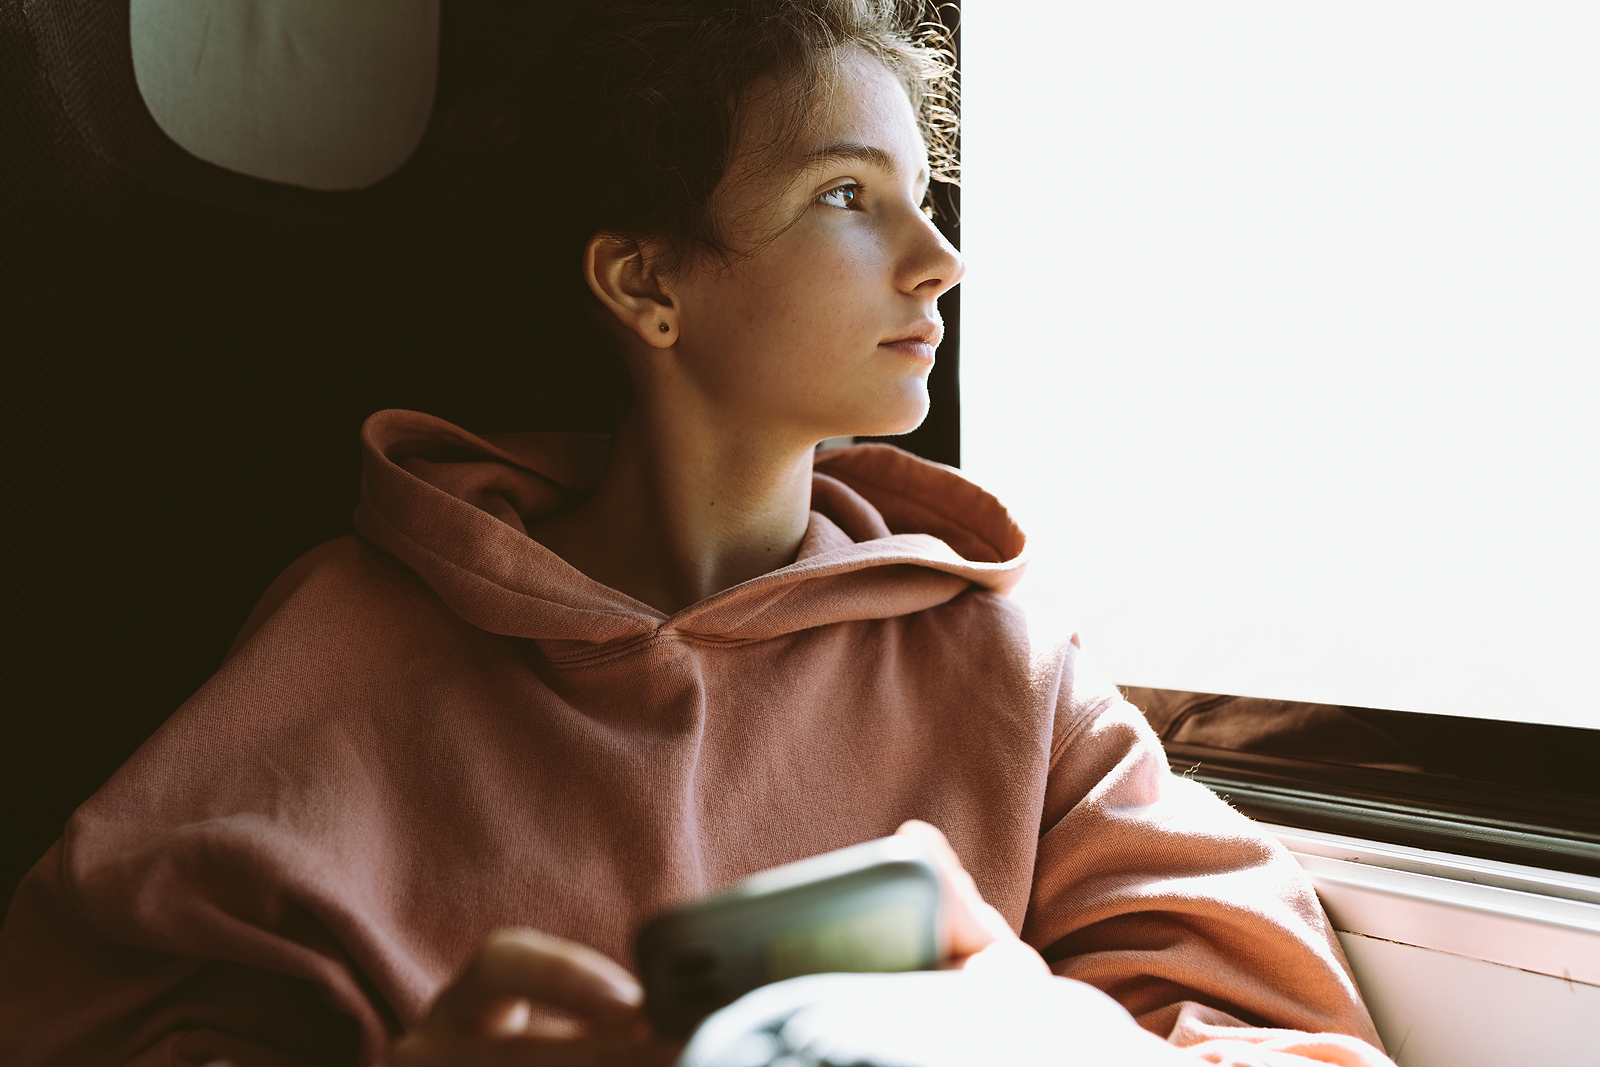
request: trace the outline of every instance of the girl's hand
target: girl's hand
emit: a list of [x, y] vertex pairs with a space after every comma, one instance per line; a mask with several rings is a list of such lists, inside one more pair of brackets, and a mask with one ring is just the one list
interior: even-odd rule
[[901, 825], [896, 833], [915, 837], [926, 846], [935, 859], [945, 892], [944, 918], [950, 955], [947, 967], [1000, 976], [1051, 976], [1049, 967], [1032, 947], [1021, 941], [997, 909], [983, 900], [970, 874], [966, 871], [941, 831], [926, 822], [911, 820]]
[[614, 1065], [621, 1067], [664, 1067], [675, 1058], [680, 1044], [654, 1038], [641, 1012], [642, 988], [621, 966], [585, 946], [526, 929], [506, 929], [491, 935], [460, 976], [440, 993], [423, 1025], [400, 1040], [391, 1051], [387, 1067], [506, 1067]]
[[1193, 1057], [1143, 1029], [1113, 998], [1085, 983], [1053, 976], [1039, 954], [1019, 939], [997, 910], [985, 902], [943, 835], [928, 823], [910, 821], [897, 831], [920, 839], [934, 858], [945, 891], [943, 915], [950, 954], [945, 971], [880, 974], [819, 974], [790, 979], [754, 991], [705, 1020], [684, 1051], [680, 1067], [742, 1067], [796, 1063], [893, 1064], [921, 1067], [971, 1067], [976, 1064], [1068, 1064], [1127, 1067], [1194, 1067]]

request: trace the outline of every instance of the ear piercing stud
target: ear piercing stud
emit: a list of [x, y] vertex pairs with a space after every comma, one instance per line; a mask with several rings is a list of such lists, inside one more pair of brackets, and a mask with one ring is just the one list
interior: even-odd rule
[[664, 322], [659, 324], [659, 328], [660, 332], [665, 333], [670, 332], [670, 328], [668, 324]]

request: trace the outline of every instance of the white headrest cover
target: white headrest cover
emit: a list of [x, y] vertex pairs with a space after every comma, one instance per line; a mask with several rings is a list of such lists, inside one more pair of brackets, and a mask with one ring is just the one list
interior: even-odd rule
[[249, 176], [321, 190], [348, 190], [366, 187], [396, 171], [419, 145], [433, 107], [438, 53], [439, 0], [130, 0], [132, 58], [138, 89], [159, 127], [183, 149], [206, 161]]

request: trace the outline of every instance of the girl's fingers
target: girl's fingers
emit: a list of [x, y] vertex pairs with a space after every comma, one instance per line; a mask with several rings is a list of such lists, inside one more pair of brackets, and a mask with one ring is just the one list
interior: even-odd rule
[[604, 1027], [622, 1027], [634, 1021], [643, 996], [640, 986], [621, 966], [586, 946], [526, 929], [506, 929], [491, 935], [464, 971], [439, 997], [425, 1026], [451, 1033], [478, 1034], [487, 1027], [504, 1032], [510, 1019], [520, 1013], [513, 1005], [522, 1002], [556, 1008]]
[[929, 850], [939, 871], [946, 898], [945, 919], [950, 955], [959, 959], [982, 950], [997, 940], [1013, 940], [1017, 937], [1004, 918], [994, 907], [983, 900], [970, 874], [966, 871], [945, 837], [935, 826], [919, 820], [910, 820], [900, 826], [896, 833], [915, 837]]
[[959, 962], [959, 968], [967, 972], [998, 978], [1035, 977], [1051, 977], [1052, 973], [1049, 966], [1033, 948], [1018, 938], [1012, 937], [996, 940]]

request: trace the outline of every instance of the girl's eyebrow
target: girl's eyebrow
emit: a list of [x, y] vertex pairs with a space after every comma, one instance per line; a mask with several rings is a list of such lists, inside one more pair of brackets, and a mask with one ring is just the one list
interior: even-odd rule
[[[847, 141], [833, 144], [806, 154], [802, 159], [802, 169], [811, 170], [833, 162], [844, 160], [855, 160], [868, 163], [891, 173], [896, 173], [900, 170], [898, 162], [892, 154], [881, 148], [859, 142]], [[918, 174], [919, 181], [925, 180], [927, 175], [925, 170]]]
[[883, 169], [892, 171], [896, 169], [896, 162], [891, 154], [880, 148], [858, 142], [839, 142], [809, 153], [803, 157], [802, 164], [808, 168], [839, 160], [857, 160], [871, 163]]

